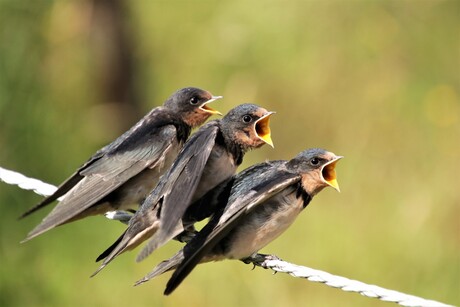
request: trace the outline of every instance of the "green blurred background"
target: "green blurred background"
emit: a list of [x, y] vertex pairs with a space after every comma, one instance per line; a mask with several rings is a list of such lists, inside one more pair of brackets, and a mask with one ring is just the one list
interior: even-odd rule
[[[0, 0], [0, 165], [57, 185], [97, 150], [107, 144], [153, 107], [160, 105], [175, 89], [197, 85], [225, 98], [214, 105], [223, 113], [242, 102], [254, 102], [278, 113], [271, 118], [275, 150], [267, 147], [247, 154], [242, 168], [267, 159], [289, 159], [307, 147], [322, 147], [346, 157], [337, 165], [342, 194], [329, 189], [319, 194], [288, 232], [261, 251], [275, 254], [287, 261], [445, 303], [460, 305], [460, 198], [459, 194], [460, 148], [460, 2], [455, 0], [383, 1], [243, 1], [91, 1], [30, 1]], [[0, 306], [339, 306], [386, 306], [390, 304], [288, 276], [250, 267], [234, 260], [198, 266], [170, 298], [162, 295], [169, 273], [135, 289], [131, 285], [160, 261], [174, 253], [180, 245], [173, 242], [137, 265], [134, 252], [122, 255], [97, 277], [88, 279], [97, 266], [94, 260], [124, 229], [123, 225], [98, 216], [59, 228], [22, 245], [18, 242], [46, 215], [46, 211], [17, 222], [17, 216], [42, 198], [34, 194], [0, 182]]]

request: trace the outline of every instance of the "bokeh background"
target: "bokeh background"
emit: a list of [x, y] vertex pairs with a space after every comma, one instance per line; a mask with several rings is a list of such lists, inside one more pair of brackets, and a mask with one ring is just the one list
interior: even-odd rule
[[[187, 86], [199, 86], [225, 98], [214, 105], [223, 113], [242, 102], [254, 102], [278, 113], [271, 118], [275, 149], [267, 147], [248, 153], [241, 169], [266, 159], [289, 159], [307, 147], [322, 147], [346, 157], [337, 165], [342, 194], [329, 189], [319, 194], [291, 228], [261, 252], [276, 254], [288, 261], [403, 292], [460, 306], [460, 191], [460, 2], [455, 0], [325, 1], [244, 1], [125, 1], [93, 0], [29, 1], [1, 0], [0, 9], [0, 165], [57, 185], [97, 150], [114, 139], [150, 109], [161, 104], [174, 90]], [[169, 298], [162, 295], [169, 273], [135, 289], [131, 284], [180, 247], [173, 242], [138, 265], [133, 252], [122, 255], [93, 280], [88, 277], [98, 266], [93, 260], [125, 229], [123, 225], [98, 216], [56, 229], [25, 244], [18, 243], [46, 215], [45, 211], [20, 221], [15, 218], [42, 198], [33, 193], [0, 182], [0, 306], [15, 306], [391, 306], [386, 303], [281, 274], [274, 274], [233, 260], [199, 266]]]

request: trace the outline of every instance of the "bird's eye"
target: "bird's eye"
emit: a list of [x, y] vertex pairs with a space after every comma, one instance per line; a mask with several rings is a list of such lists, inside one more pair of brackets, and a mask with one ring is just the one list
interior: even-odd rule
[[242, 118], [242, 120], [246, 123], [247, 123], [251, 122], [252, 118], [250, 115], [244, 115]]
[[196, 105], [199, 101], [198, 97], [195, 96], [193, 97], [189, 100], [192, 105]]
[[315, 166], [319, 164], [319, 162], [320, 162], [318, 158], [312, 158], [310, 161], [311, 165]]

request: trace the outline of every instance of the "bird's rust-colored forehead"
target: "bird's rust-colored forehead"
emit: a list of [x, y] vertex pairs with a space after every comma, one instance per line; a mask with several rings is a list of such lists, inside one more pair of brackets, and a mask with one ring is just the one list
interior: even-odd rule
[[253, 110], [252, 115], [254, 115], [258, 117], [261, 117], [267, 114], [268, 112], [267, 110], [261, 107], [257, 108], [254, 112]]
[[336, 159], [337, 156], [334, 153], [327, 151], [323, 154], [319, 155], [319, 157], [328, 161], [335, 159]]
[[209, 100], [214, 96], [208, 91], [203, 90], [200, 94], [201, 97], [206, 99]]

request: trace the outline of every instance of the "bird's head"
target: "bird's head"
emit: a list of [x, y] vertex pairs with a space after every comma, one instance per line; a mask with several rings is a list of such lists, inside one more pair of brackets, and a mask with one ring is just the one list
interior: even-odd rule
[[302, 185], [306, 192], [312, 196], [320, 192], [325, 187], [330, 186], [340, 192], [339, 186], [337, 181], [335, 167], [339, 159], [343, 158], [342, 156], [338, 156], [331, 152], [321, 149], [316, 148], [314, 149], [308, 149], [300, 153], [293, 159], [288, 162], [287, 167], [301, 174], [302, 180]]
[[179, 90], [172, 94], [164, 104], [165, 107], [179, 114], [184, 122], [193, 128], [197, 127], [203, 124], [210, 116], [215, 114], [222, 115], [219, 111], [215, 110], [208, 106], [208, 104], [218, 99], [222, 98], [222, 96], [214, 96], [209, 92], [198, 88], [188, 87]]
[[221, 126], [225, 137], [229, 138], [245, 150], [262, 147], [264, 144], [268, 144], [273, 147], [273, 143], [271, 137], [271, 132], [269, 124], [270, 116], [274, 113], [254, 104], [242, 104], [230, 110], [222, 119]]

